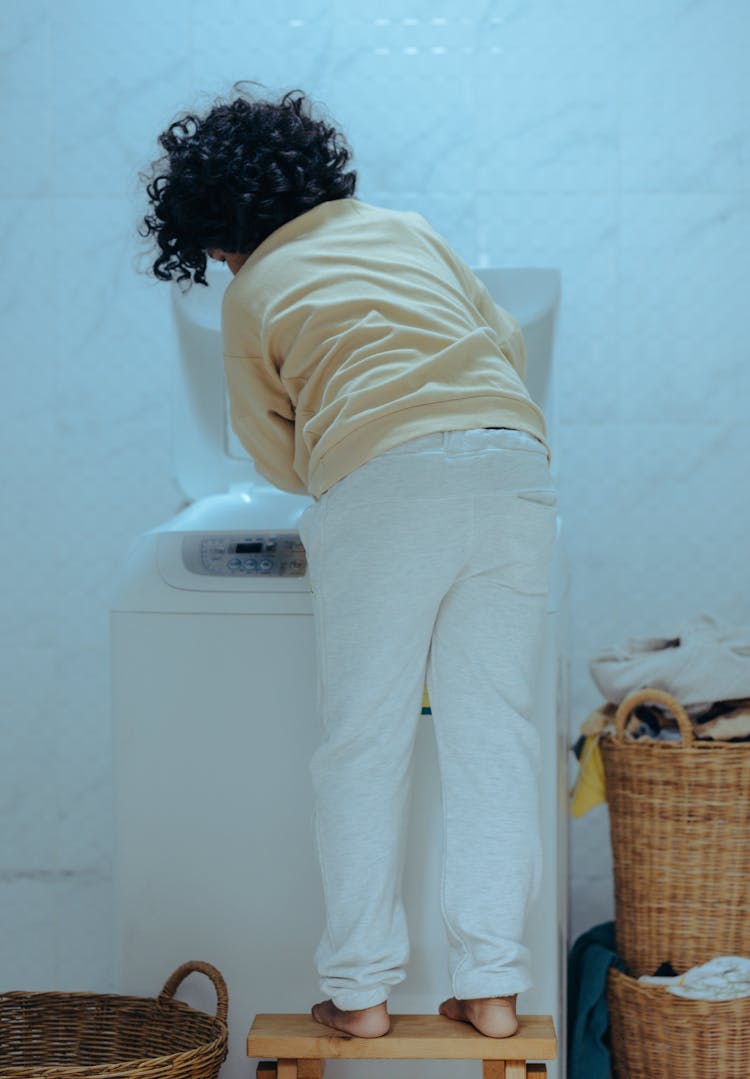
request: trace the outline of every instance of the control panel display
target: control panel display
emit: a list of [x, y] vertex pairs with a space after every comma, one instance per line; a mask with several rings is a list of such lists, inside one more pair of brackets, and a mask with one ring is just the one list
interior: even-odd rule
[[282, 532], [252, 535], [231, 534], [186, 535], [183, 541], [183, 558], [186, 569], [195, 574], [225, 577], [303, 577], [307, 570], [305, 550], [297, 532]]

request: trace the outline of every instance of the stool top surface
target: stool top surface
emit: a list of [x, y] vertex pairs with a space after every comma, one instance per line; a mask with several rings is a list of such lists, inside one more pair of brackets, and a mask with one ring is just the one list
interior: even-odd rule
[[557, 1044], [553, 1021], [549, 1015], [520, 1015], [518, 1032], [509, 1038], [492, 1038], [481, 1034], [471, 1024], [439, 1015], [404, 1014], [390, 1016], [391, 1026], [388, 1034], [377, 1038], [360, 1038], [318, 1023], [308, 1014], [256, 1014], [247, 1038], [247, 1055], [252, 1058], [269, 1057], [277, 1059], [351, 1059], [556, 1060]]

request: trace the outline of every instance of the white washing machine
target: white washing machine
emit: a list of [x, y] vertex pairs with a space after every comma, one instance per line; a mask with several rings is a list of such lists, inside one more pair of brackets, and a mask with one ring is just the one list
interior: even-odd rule
[[[321, 995], [312, 957], [326, 921], [312, 829], [313, 794], [308, 764], [321, 736], [315, 710], [314, 631], [306, 562], [295, 524], [310, 499], [278, 491], [260, 477], [230, 429], [221, 358], [220, 304], [230, 273], [218, 266], [207, 271], [210, 287], [172, 288], [175, 317], [175, 469], [189, 505], [173, 519], [137, 539], [122, 570], [111, 610], [111, 665], [114, 734], [115, 908], [116, 992], [153, 997], [173, 969], [189, 959], [206, 960], [222, 970], [229, 991], [229, 1051], [221, 1079], [248, 1079], [257, 1064], [246, 1057], [246, 1036], [256, 1012], [307, 1013]], [[549, 1072], [556, 1079], [563, 1076], [567, 931], [567, 576], [561, 518], [536, 709], [542, 738], [544, 882], [528, 920], [526, 939], [532, 953], [535, 987], [518, 999], [521, 1012], [553, 1014], [560, 1044], [560, 1060]], [[439, 1002], [450, 994], [447, 941], [439, 906], [442, 835], [441, 790], [431, 716], [424, 713], [415, 749], [404, 893], [411, 945], [407, 976], [390, 994], [389, 1010], [393, 1013], [436, 1013]], [[527, 385], [547, 417], [556, 475], [558, 446], [552, 351], [560, 274], [552, 269], [477, 270], [496, 300], [519, 318], [527, 341]], [[330, 1079], [471, 1079], [476, 1062], [330, 1061]], [[202, 975], [191, 975], [177, 996], [204, 1011], [215, 1011], [213, 988]]]

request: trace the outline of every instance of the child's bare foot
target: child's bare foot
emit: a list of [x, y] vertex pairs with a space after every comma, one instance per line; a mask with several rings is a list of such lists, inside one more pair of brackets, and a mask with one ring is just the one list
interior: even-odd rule
[[311, 1012], [312, 1016], [317, 1022], [348, 1033], [358, 1037], [379, 1037], [388, 1033], [390, 1026], [390, 1018], [387, 1011], [386, 1001], [371, 1007], [350, 1011], [342, 1010], [335, 1006], [332, 1000], [328, 999], [313, 1005]]
[[459, 999], [452, 997], [442, 1002], [439, 1007], [439, 1013], [449, 1018], [471, 1023], [481, 1033], [490, 1037], [500, 1038], [514, 1035], [518, 1029], [518, 1021], [516, 1015], [516, 994], [509, 996], [482, 998]]

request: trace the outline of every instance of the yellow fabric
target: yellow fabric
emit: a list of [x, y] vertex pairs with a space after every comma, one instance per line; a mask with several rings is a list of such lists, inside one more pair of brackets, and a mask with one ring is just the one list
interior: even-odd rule
[[430, 704], [426, 685], [425, 684], [424, 692], [423, 696], [422, 709], [430, 709]]
[[606, 789], [604, 768], [600, 750], [598, 733], [586, 737], [579, 761], [579, 773], [571, 795], [571, 803], [570, 808], [572, 816], [578, 818], [599, 804], [606, 801]]
[[264, 477], [281, 489], [318, 498], [325, 490], [371, 458], [406, 441], [432, 432], [494, 426], [525, 430], [544, 444], [551, 460], [544, 417], [523, 383], [527, 355], [519, 325], [507, 311], [494, 304], [485, 286], [419, 213], [393, 211], [350, 198], [325, 202], [279, 227], [251, 254], [225, 290], [222, 306], [222, 339], [232, 427]]

